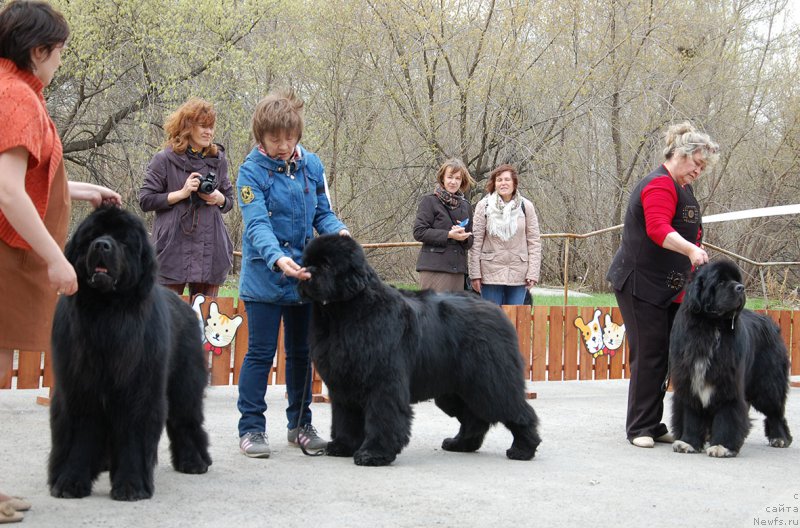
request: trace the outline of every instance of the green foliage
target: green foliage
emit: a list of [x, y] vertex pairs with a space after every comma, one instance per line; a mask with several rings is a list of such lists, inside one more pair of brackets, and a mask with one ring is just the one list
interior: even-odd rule
[[[479, 182], [499, 163], [510, 162], [520, 170], [520, 191], [534, 202], [542, 231], [583, 233], [621, 223], [631, 188], [661, 161], [662, 135], [667, 124], [690, 119], [722, 145], [720, 162], [699, 179], [694, 189], [705, 214], [800, 201], [796, 175], [800, 165], [800, 40], [797, 26], [783, 26], [788, 4], [785, 0], [709, 1], [500, 0], [340, 0], [53, 0], [73, 28], [62, 68], [45, 96], [63, 138], [70, 177], [104, 183], [122, 192], [127, 206], [135, 210], [145, 165], [163, 143], [162, 120], [191, 95], [209, 99], [218, 109], [216, 140], [225, 145], [233, 177], [251, 146], [250, 117], [256, 102], [275, 86], [294, 86], [306, 100], [305, 146], [319, 153], [327, 169], [334, 207], [363, 242], [409, 241], [418, 199], [432, 189], [435, 169], [445, 157], [461, 157]], [[791, 217], [708, 225], [707, 241], [757, 261], [798, 260], [797, 220]], [[569, 273], [580, 276], [581, 286], [599, 291], [606, 287], [605, 270], [620, 241], [616, 233], [570, 243]], [[414, 253], [387, 251], [373, 258], [380, 273], [397, 281], [414, 282]], [[542, 281], [562, 282], [564, 241], [544, 240]], [[240, 248], [241, 219], [237, 209], [225, 216], [236, 248]], [[786, 292], [798, 289], [800, 276], [795, 266], [784, 281]], [[758, 274], [752, 266], [743, 266], [749, 278]]]
[[173, 0], [84, 0], [80, 1], [56, 0], [54, 4], [70, 22], [72, 32], [63, 64], [48, 92], [48, 104], [61, 133], [66, 158], [74, 164], [70, 169], [72, 175], [101, 181], [123, 191], [129, 201], [133, 201], [141, 179], [143, 166], [161, 145], [164, 136], [160, 128], [165, 116], [191, 96], [202, 97], [214, 103], [218, 112], [216, 138], [237, 153], [246, 150], [249, 137], [247, 122], [255, 102], [266, 89], [255, 72], [271, 69], [262, 50], [267, 39], [258, 38], [259, 45], [252, 44], [263, 31], [269, 14], [280, 10], [283, 4], [280, 0]]

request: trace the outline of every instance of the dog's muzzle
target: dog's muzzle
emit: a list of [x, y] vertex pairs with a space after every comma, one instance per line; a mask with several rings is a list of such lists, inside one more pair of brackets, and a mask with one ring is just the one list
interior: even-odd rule
[[109, 272], [107, 263], [113, 258], [114, 246], [113, 239], [107, 236], [101, 236], [92, 241], [89, 247], [86, 260], [87, 273], [89, 277], [88, 284], [92, 287], [102, 292], [106, 292], [113, 291], [117, 283], [117, 278], [113, 277]]
[[104, 271], [97, 271], [91, 275], [88, 281], [89, 285], [98, 290], [105, 292], [113, 291], [117, 285], [117, 280]]

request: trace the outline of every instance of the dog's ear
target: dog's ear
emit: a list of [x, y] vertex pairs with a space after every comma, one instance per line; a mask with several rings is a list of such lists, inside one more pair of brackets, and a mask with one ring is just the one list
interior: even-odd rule
[[133, 237], [133, 241], [136, 246], [136, 251], [140, 257], [141, 264], [145, 270], [150, 269], [155, 269], [158, 265], [155, 256], [154, 248], [147, 235], [147, 232], [142, 225], [137, 236]]
[[88, 222], [84, 221], [80, 223], [75, 231], [67, 242], [64, 250], [65, 256], [72, 265], [77, 268], [78, 263], [81, 258], [83, 252], [81, 250], [80, 246], [88, 237], [87, 233], [88, 227]]
[[694, 276], [687, 286], [683, 301], [683, 303], [690, 312], [695, 313], [700, 313], [703, 309], [703, 304], [704, 290], [703, 292], [704, 279], [703, 274], [698, 271], [694, 275]]
[[351, 266], [347, 273], [344, 275], [341, 288], [342, 297], [347, 300], [351, 299], [366, 289], [369, 282], [370, 270], [363, 262], [362, 265], [355, 265]]
[[64, 250], [65, 256], [70, 263], [75, 267], [79, 256], [78, 247], [78, 239], [81, 233], [80, 228], [79, 228], [68, 241], [66, 245]]

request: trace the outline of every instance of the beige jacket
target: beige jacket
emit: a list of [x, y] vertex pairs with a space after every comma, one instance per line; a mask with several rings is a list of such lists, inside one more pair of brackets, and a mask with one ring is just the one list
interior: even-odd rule
[[468, 254], [468, 266], [470, 279], [481, 279], [483, 284], [510, 285], [508, 286], [524, 285], [527, 278], [538, 283], [540, 274], [541, 258], [541, 245], [538, 221], [532, 202], [523, 197], [524, 209], [524, 216], [520, 216], [517, 231], [510, 240], [504, 241], [488, 233], [486, 212], [487, 202], [486, 198], [481, 199], [475, 209], [473, 220], [474, 243]]

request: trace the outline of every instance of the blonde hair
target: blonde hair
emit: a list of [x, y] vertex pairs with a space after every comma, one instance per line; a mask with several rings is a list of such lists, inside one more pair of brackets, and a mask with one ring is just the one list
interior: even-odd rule
[[437, 182], [444, 188], [444, 178], [448, 168], [453, 173], [459, 173], [463, 176], [459, 190], [464, 193], [475, 185], [475, 181], [470, 174], [465, 164], [460, 159], [452, 158], [445, 161], [439, 168], [436, 175]]
[[691, 157], [695, 152], [700, 151], [708, 167], [712, 166], [718, 160], [718, 156], [719, 145], [711, 140], [710, 136], [705, 133], [697, 131], [689, 121], [670, 126], [665, 136], [666, 147], [663, 151], [664, 158], [669, 159], [676, 153], [683, 157]]
[[[174, 152], [181, 154], [187, 150], [193, 126], [215, 127], [216, 113], [211, 103], [193, 96], [166, 118], [164, 129], [167, 136], [164, 146], [171, 146]], [[202, 150], [203, 155], [217, 156], [218, 147], [214, 143]]]
[[252, 119], [252, 128], [254, 139], [257, 143], [261, 143], [265, 134], [283, 131], [297, 134], [298, 142], [302, 135], [304, 124], [303, 108], [305, 103], [292, 88], [280, 89], [270, 93], [257, 104]]

